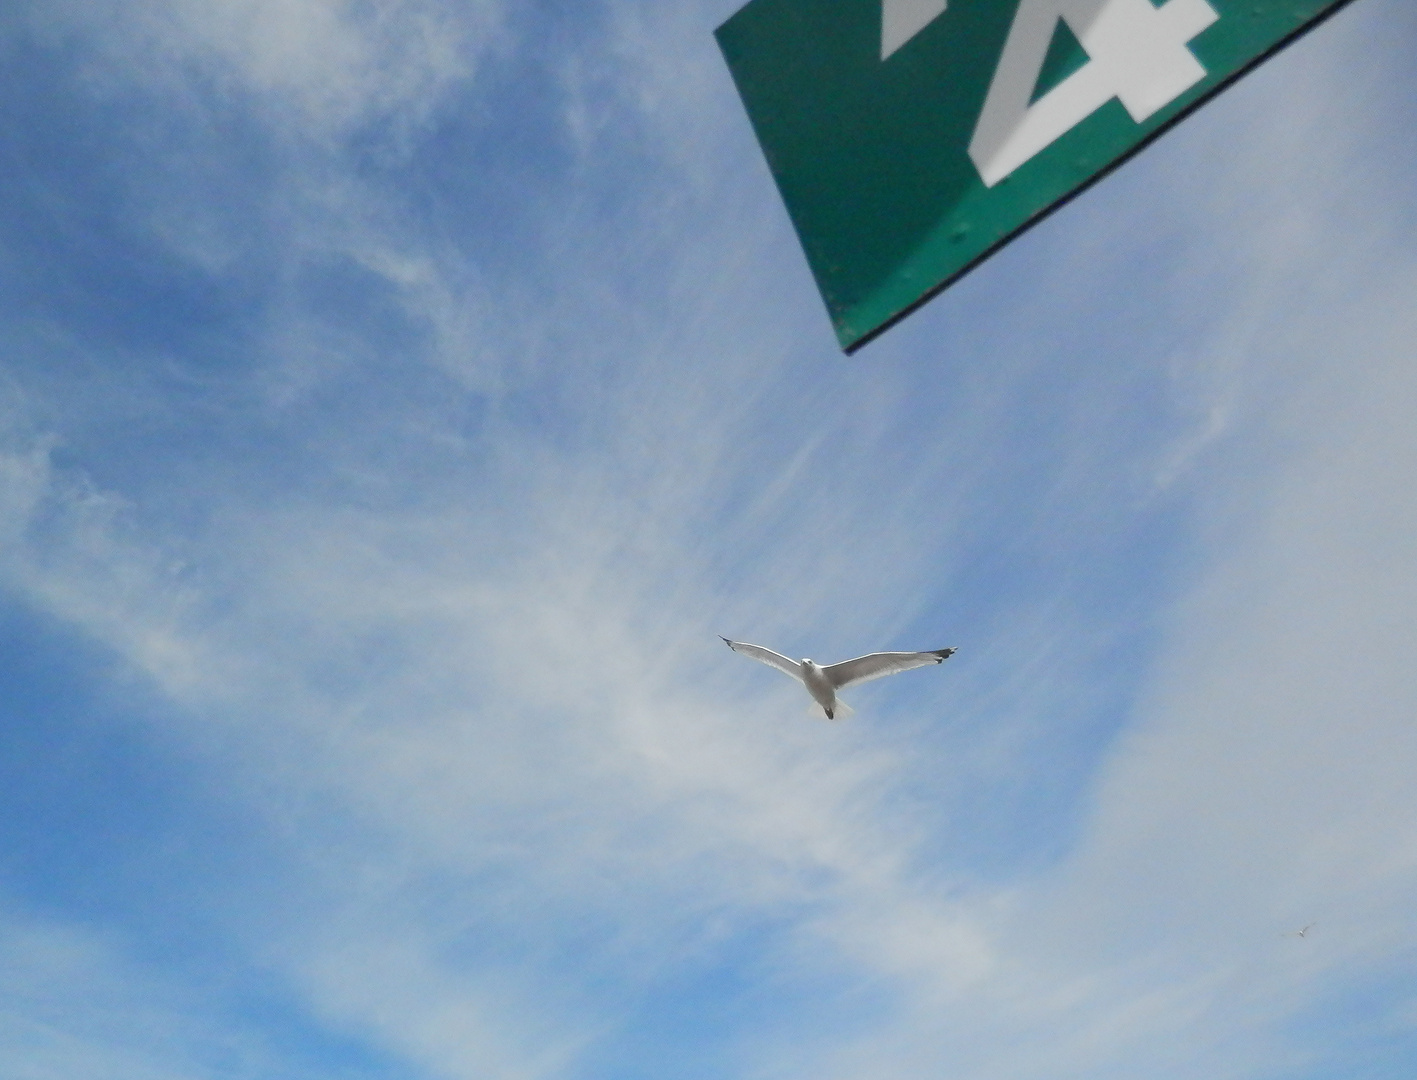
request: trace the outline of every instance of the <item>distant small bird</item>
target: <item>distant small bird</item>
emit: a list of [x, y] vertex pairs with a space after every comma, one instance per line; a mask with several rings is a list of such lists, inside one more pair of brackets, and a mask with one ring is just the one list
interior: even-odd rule
[[1306, 925], [1299, 930], [1286, 933], [1282, 936], [1289, 937], [1306, 938], [1307, 934], [1317, 923], [1311, 923]]
[[846, 687], [881, 677], [932, 664], [940, 664], [956, 652], [955, 648], [918, 652], [888, 652], [874, 653], [824, 667], [809, 659], [796, 661], [764, 647], [723, 638], [726, 644], [735, 651], [769, 665], [803, 683], [811, 696], [821, 707], [828, 719], [834, 719], [838, 710], [846, 707], [836, 699], [836, 692]]

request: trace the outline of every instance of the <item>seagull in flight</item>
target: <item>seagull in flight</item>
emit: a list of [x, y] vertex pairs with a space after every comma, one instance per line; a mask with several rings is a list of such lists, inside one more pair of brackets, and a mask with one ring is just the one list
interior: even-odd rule
[[836, 691], [852, 685], [923, 666], [942, 663], [958, 650], [951, 648], [920, 652], [883, 652], [870, 654], [824, 667], [809, 659], [795, 661], [763, 646], [723, 639], [732, 650], [773, 667], [801, 682], [829, 719], [835, 719], [836, 711], [847, 708], [836, 699]]
[[1317, 923], [1310, 923], [1298, 930], [1286, 933], [1282, 936], [1291, 937], [1306, 938], [1308, 933]]

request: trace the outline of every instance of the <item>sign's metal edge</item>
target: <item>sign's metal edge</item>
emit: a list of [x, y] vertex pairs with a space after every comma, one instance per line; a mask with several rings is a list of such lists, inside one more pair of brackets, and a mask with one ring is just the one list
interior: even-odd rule
[[885, 322], [848, 344], [838, 339], [838, 345], [847, 356], [851, 356], [929, 302], [1002, 248], [1107, 177], [1220, 93], [1355, 1], [1341, 0], [1274, 44], [1196, 99], [1135, 145], [1074, 189], [1034, 215]]

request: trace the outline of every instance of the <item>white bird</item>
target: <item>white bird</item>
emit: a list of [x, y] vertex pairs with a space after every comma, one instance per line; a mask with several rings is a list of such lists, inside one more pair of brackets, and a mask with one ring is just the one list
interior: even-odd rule
[[1308, 933], [1317, 923], [1310, 923], [1296, 931], [1286, 933], [1282, 936], [1291, 937], [1306, 938]]
[[770, 649], [757, 645], [734, 641], [723, 637], [724, 641], [731, 649], [775, 668], [803, 683], [810, 695], [822, 708], [828, 719], [834, 719], [837, 711], [846, 707], [836, 699], [836, 692], [848, 686], [919, 667], [941, 663], [956, 652], [955, 648], [918, 652], [889, 652], [873, 653], [824, 667], [809, 659], [794, 661]]

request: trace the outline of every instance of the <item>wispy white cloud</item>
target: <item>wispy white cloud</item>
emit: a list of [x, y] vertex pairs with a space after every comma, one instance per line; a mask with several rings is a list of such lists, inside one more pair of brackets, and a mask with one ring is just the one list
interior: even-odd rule
[[102, 83], [115, 76], [100, 65], [115, 60], [124, 65], [126, 79], [152, 82], [176, 91], [203, 85], [256, 99], [267, 109], [273, 128], [319, 141], [343, 137], [372, 122], [401, 125], [423, 121], [453, 83], [469, 78], [500, 30], [502, 12], [495, 0], [482, 0], [454, 6], [430, 0], [383, 0], [357, 4], [344, 0], [217, 0], [195, 3], [147, 0], [134, 4], [52, 4], [36, 11], [30, 21], [39, 32], [76, 38], [104, 58], [90, 73]]
[[18, 1080], [66, 1080], [70, 1078], [157, 1080], [256, 1074], [270, 1068], [292, 1069], [249, 1033], [213, 1024], [200, 1005], [126, 955], [114, 942], [87, 928], [23, 917], [7, 911], [0, 918], [0, 969], [5, 973], [0, 991], [0, 1042], [6, 1061], [6, 1073]]
[[[1340, 972], [1352, 975], [1399, 943], [1410, 878], [1411, 685], [1400, 646], [1411, 641], [1409, 361], [1411, 259], [1392, 247], [1335, 266], [1319, 290], [1301, 267], [1350, 230], [1344, 157], [1293, 190], [1280, 225], [1246, 207], [1194, 210], [1173, 170], [1192, 152], [1217, 186], [1230, 180], [1205, 113], [1110, 184], [1118, 216], [1085, 255], [1108, 286], [1130, 271], [1129, 248], [1105, 246], [1169, 199], [1185, 221], [1214, 214], [1228, 223], [1222, 288], [1177, 285], [1211, 258], [1215, 239], [1175, 233], [1175, 348], [1147, 340], [1184, 375], [1154, 380], [1177, 399], [1134, 403], [1136, 360], [1120, 347], [1088, 367], [1078, 343], [1108, 338], [1091, 312], [1130, 304], [1013, 261], [1038, 287], [1011, 330], [969, 320], [950, 345], [989, 356], [941, 392], [924, 362], [993, 278], [982, 276], [850, 365], [828, 359], [816, 298], [782, 282], [801, 267], [778, 210], [731, 199], [769, 196], [755, 158], [714, 159], [740, 127], [702, 25], [629, 4], [564, 67], [563, 114], [581, 171], [546, 183], [557, 255], [518, 282], [496, 284], [380, 203], [378, 184], [301, 182], [340, 194], [303, 224], [380, 281], [422, 335], [391, 378], [363, 335], [381, 316], [345, 308], [346, 327], [292, 303], [271, 309], [253, 424], [310, 425], [283, 466], [301, 478], [288, 489], [251, 480], [267, 456], [171, 479], [199, 523], [181, 528], [117, 486], [104, 487], [17, 403], [4, 476], [6, 585], [115, 648], [178, 703], [191, 726], [168, 734], [211, 762], [226, 796], [252, 800], [304, 863], [294, 915], [264, 910], [232, 930], [333, 1026], [364, 1032], [431, 1075], [572, 1076], [591, 1047], [627, 1040], [643, 997], [753, 940], [753, 969], [783, 992], [775, 1006], [720, 1033], [749, 1075], [1251, 1075], [1298, 1061], [1282, 1027]], [[1138, 602], [1162, 643], [1151, 678], [1086, 810], [1039, 807], [1080, 820], [1076, 849], [1023, 871], [944, 861], [999, 794], [971, 771], [992, 754], [992, 778], [1029, 773], [1030, 738], [1084, 710], [1106, 638], [1136, 634], [1136, 623], [1066, 590], [1019, 599], [999, 571], [1038, 561], [1078, 578], [1166, 498], [1200, 522], [1183, 604], [1168, 606], [1173, 584]], [[405, 98], [415, 116], [445, 69], [437, 55], [400, 74], [425, 24], [323, 4], [290, 10], [286, 41], [257, 4], [162, 15], [186, 43], [337, 133]], [[982, 588], [1000, 596], [965, 645], [929, 696], [999, 735], [994, 743], [932, 719], [909, 688], [879, 688], [880, 723], [809, 727], [790, 688], [736, 664], [712, 634], [749, 632], [794, 651], [861, 648], [945, 624], [969, 599], [975, 546], [1012, 553]], [[1237, 189], [1277, 166], [1329, 159], [1326, 133], [1302, 130], [1240, 162]], [[1350, 21], [1341, 61], [1296, 80], [1312, 100], [1331, 100], [1375, 20]], [[1055, 254], [1111, 214], [1102, 188], [1036, 241]], [[596, 151], [656, 165], [603, 218], [579, 201], [624, 179]], [[1276, 90], [1245, 84], [1224, 118], [1261, 141]], [[332, 388], [363, 370], [389, 381], [378, 411], [342, 406]], [[1078, 385], [1057, 383], [1037, 334], [1065, 322]], [[1018, 430], [1037, 379], [1063, 388], [1041, 431]], [[427, 400], [486, 398], [480, 420], [457, 422]], [[1294, 946], [1278, 934], [1314, 916], [1334, 936]], [[832, 1028], [854, 994], [872, 996], [870, 1016]], [[630, 73], [613, 92], [591, 73], [620, 57]], [[1089, 772], [1100, 751], [1080, 747], [1057, 765]], [[379, 52], [380, 18], [395, 20], [394, 54]], [[1334, 670], [1333, 626], [1342, 627], [1348, 666]], [[1354, 124], [1354, 153], [1386, 136]], [[326, 31], [338, 47], [302, 61]], [[1066, 321], [1060, 293], [1085, 309]]]

